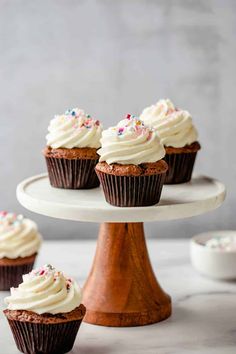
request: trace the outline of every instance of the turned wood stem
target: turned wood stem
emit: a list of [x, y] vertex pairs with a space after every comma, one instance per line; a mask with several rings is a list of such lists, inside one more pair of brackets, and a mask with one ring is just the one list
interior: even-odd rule
[[143, 325], [158, 322], [170, 316], [171, 312], [171, 304], [170, 297], [162, 290], [155, 277], [149, 258], [144, 235], [143, 223], [103, 223], [100, 227], [96, 253], [91, 271], [84, 287], [84, 303], [87, 309], [85, 320], [86, 322], [108, 326], [132, 326]]

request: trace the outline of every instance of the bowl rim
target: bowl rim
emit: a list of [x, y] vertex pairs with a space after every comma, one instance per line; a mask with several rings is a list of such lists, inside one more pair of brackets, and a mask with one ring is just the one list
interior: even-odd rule
[[[227, 255], [236, 254], [236, 250], [228, 250], [228, 251], [216, 249], [204, 246], [206, 245], [204, 244], [199, 242], [199, 239], [206, 238], [206, 240], [211, 238], [211, 235], [213, 238], [216, 233], [218, 237], [223, 237], [227, 236], [226, 234], [235, 234], [236, 237], [236, 230], [227, 230], [223, 229], [225, 230], [215, 230], [203, 232], [196, 235], [191, 238], [190, 243], [191, 241], [191, 246], [197, 247], [206, 252], [210, 252], [214, 253]], [[222, 234], [226, 233], [224, 235]]]

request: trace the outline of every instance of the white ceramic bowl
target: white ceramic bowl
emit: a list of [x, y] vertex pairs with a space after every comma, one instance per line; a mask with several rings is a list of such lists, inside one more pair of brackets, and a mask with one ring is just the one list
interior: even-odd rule
[[191, 252], [191, 259], [193, 267], [202, 274], [216, 279], [222, 279], [229, 280], [236, 279], [236, 251], [225, 251], [209, 248], [204, 245], [208, 240], [214, 237], [222, 237], [236, 235], [236, 231], [212, 231], [197, 235], [191, 239], [190, 254]]

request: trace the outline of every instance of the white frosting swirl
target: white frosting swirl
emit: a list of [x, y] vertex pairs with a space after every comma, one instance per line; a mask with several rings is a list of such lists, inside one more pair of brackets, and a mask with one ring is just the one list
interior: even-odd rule
[[30, 256], [38, 252], [41, 244], [41, 236], [37, 229], [37, 225], [33, 221], [29, 219], [23, 218], [23, 216], [5, 212], [0, 212], [0, 258], [6, 257], [10, 259], [15, 259], [19, 257], [25, 257]]
[[83, 148], [87, 147], [94, 148], [99, 148], [102, 130], [102, 127], [99, 121], [93, 119], [82, 110], [77, 108], [69, 110], [64, 114], [55, 116], [55, 118], [51, 120], [48, 130], [49, 132], [46, 137], [47, 145], [55, 149], [60, 148]]
[[154, 128], [157, 132], [161, 139], [162, 143], [166, 146], [171, 146], [177, 148], [183, 147], [197, 141], [198, 137], [197, 131], [193, 124], [191, 115], [188, 111], [182, 110], [177, 109], [169, 99], [161, 99], [156, 104], [151, 106], [144, 109], [140, 117], [147, 125]]
[[34, 312], [38, 314], [51, 313], [49, 314], [67, 313], [73, 310], [80, 305], [82, 297], [82, 292], [77, 283], [72, 279], [66, 277], [62, 272], [58, 271], [51, 265], [46, 265], [38, 269], [34, 270], [28, 274], [23, 275], [23, 282], [16, 288], [11, 288], [11, 295], [5, 298], [5, 302], [10, 310], [25, 310]]
[[105, 161], [109, 164], [115, 163], [124, 164], [131, 164], [138, 165], [142, 163], [156, 162], [162, 159], [165, 154], [165, 150], [156, 132], [144, 125], [142, 121], [138, 118], [127, 114], [127, 118], [119, 122], [116, 127], [111, 127], [103, 132], [101, 141], [102, 147], [97, 151], [100, 156], [100, 162]]

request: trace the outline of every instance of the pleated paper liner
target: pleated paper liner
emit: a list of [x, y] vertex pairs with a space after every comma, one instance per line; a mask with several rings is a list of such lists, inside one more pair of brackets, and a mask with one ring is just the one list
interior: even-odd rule
[[167, 163], [169, 167], [167, 172], [166, 175], [165, 184], [177, 184], [189, 182], [191, 179], [197, 152], [192, 152], [188, 153], [166, 154], [164, 159]]
[[89, 189], [94, 188], [99, 186], [99, 181], [96, 174], [94, 170], [98, 160], [94, 159], [67, 159], [61, 158], [45, 157], [47, 165], [50, 182], [52, 186], [57, 188], [72, 189]]
[[144, 176], [120, 176], [109, 174], [96, 170], [98, 176], [102, 187], [104, 192], [105, 198], [108, 203], [115, 206], [124, 207], [130, 207], [147, 206], [154, 205], [158, 203], [160, 199], [162, 188], [165, 178], [166, 173]]
[[[6, 314], [8, 310], [4, 311], [13, 334], [14, 339], [18, 350], [26, 354], [61, 354], [69, 352], [73, 347], [77, 334], [85, 313], [85, 307], [83, 315], [78, 319], [52, 323], [43, 323], [43, 319], [41, 323], [37, 322], [29, 321], [21, 321], [13, 319]], [[58, 315], [52, 315], [53, 317]]]
[[45, 324], [25, 322], [13, 320], [8, 320], [10, 326], [17, 346], [18, 350], [26, 354], [60, 354], [69, 352], [73, 348], [74, 342], [82, 320], [69, 322], [65, 323], [55, 324]]
[[25, 258], [25, 264], [24, 262], [24, 258], [21, 259], [21, 262], [17, 262], [18, 258], [17, 260], [13, 260], [7, 259], [6, 265], [5, 263], [4, 265], [4, 260], [1, 260], [0, 265], [0, 290], [8, 290], [12, 287], [17, 287], [22, 281], [22, 275], [25, 274], [29, 273], [33, 268], [36, 255], [28, 257]]

